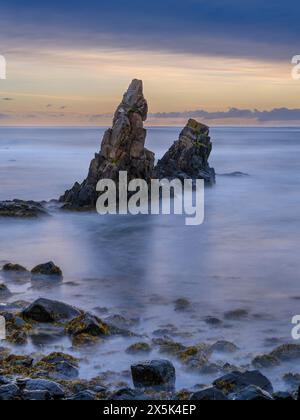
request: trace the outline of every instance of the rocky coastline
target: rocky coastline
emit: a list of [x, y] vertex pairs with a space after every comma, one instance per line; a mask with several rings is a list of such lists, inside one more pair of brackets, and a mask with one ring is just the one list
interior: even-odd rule
[[[119, 315], [102, 317], [66, 303], [42, 297], [32, 302], [14, 301], [8, 285], [13, 281], [34, 282], [37, 278], [43, 282], [50, 282], [55, 286], [55, 281], [63, 278], [62, 270], [52, 262], [36, 266], [30, 271], [18, 264], [7, 263], [2, 267], [1, 274], [5, 281], [0, 287], [1, 300], [7, 303], [0, 304], [0, 316], [5, 319], [7, 336], [0, 346], [0, 400], [180, 400], [184, 401], [221, 400], [300, 400], [299, 386], [300, 378], [296, 373], [287, 372], [282, 379], [287, 385], [284, 391], [275, 390], [265, 373], [288, 362], [298, 362], [300, 358], [300, 344], [281, 344], [268, 353], [254, 356], [251, 364], [238, 366], [226, 362], [226, 356], [236, 353], [239, 349], [234, 343], [223, 340], [187, 345], [175, 340], [171, 330], [156, 331], [150, 336], [140, 336], [135, 330], [135, 323]], [[81, 366], [84, 361], [84, 351], [95, 349], [100, 345], [117, 337], [130, 338], [133, 342], [125, 352], [139, 361], [128, 364], [121, 372], [101, 371], [91, 379], [81, 378]], [[176, 374], [178, 369], [198, 375], [204, 383], [198, 384], [195, 376], [195, 386], [188, 389], [179, 389], [176, 383]], [[68, 351], [61, 347], [51, 353], [42, 351], [28, 351], [28, 345], [33, 343], [38, 348], [42, 343], [59, 341], [63, 336], [69, 344]], [[248, 315], [240, 310], [225, 313], [223, 321], [212, 317], [206, 319], [207, 324], [212, 328], [225, 321], [237, 322]], [[191, 309], [191, 303], [185, 299], [180, 299], [174, 303], [174, 311], [180, 314]], [[212, 356], [216, 353], [220, 355], [219, 363], [212, 361]], [[160, 354], [159, 358], [152, 358], [151, 354], [154, 350]]]

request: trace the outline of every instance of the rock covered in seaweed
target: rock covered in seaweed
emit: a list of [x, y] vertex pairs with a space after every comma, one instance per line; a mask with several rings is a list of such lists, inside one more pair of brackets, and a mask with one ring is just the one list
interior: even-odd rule
[[40, 216], [44, 216], [48, 214], [44, 207], [43, 203], [33, 201], [13, 200], [11, 201], [0, 201], [0, 217], [26, 218], [36, 218]]
[[190, 119], [180, 135], [179, 140], [175, 142], [164, 156], [158, 163], [154, 171], [154, 178], [162, 179], [164, 178], [171, 179], [178, 178], [183, 180], [188, 178], [193, 179], [204, 179], [207, 183], [214, 184], [215, 182], [215, 173], [214, 169], [210, 168], [208, 160], [212, 149], [212, 143], [209, 134], [209, 127], [200, 123], [193, 119]]
[[142, 81], [134, 79], [130, 85], [115, 113], [112, 127], [106, 131], [103, 138], [100, 152], [96, 154], [90, 165], [88, 176], [82, 184], [76, 183], [71, 190], [66, 191], [60, 200], [64, 204], [64, 208], [71, 209], [89, 209], [94, 208], [98, 197], [96, 190], [96, 186], [99, 180], [104, 179], [110, 179], [114, 181], [118, 184], [119, 174], [120, 171], [127, 171], [128, 175], [128, 181], [136, 178], [150, 181], [154, 165], [154, 154], [145, 148], [146, 132], [143, 126], [143, 122], [147, 120], [148, 106], [143, 94], [143, 85]]

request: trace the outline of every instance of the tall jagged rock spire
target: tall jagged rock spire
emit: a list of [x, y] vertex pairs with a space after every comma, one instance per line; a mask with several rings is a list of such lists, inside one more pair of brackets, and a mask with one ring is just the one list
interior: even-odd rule
[[143, 94], [143, 85], [142, 81], [134, 79], [130, 85], [114, 115], [112, 128], [108, 129], [105, 133], [102, 141], [100, 153], [96, 154], [90, 165], [88, 176], [82, 184], [77, 183], [60, 198], [60, 201], [64, 203], [66, 208], [74, 209], [91, 208], [95, 207], [97, 197], [96, 186], [99, 180], [104, 179], [111, 179], [118, 183], [119, 175], [119, 171], [127, 171], [129, 181], [136, 178], [143, 179], [150, 182], [154, 166], [155, 155], [144, 147], [147, 133], [143, 126], [143, 122], [147, 120], [148, 106]]
[[194, 179], [204, 179], [206, 183], [213, 184], [215, 183], [215, 173], [214, 169], [210, 167], [208, 160], [212, 149], [212, 143], [209, 134], [209, 127], [196, 121], [197, 120], [190, 119], [180, 135], [179, 140], [175, 142], [164, 156], [158, 163], [153, 172], [153, 177], [161, 179], [163, 178], [172, 179], [177, 178], [182, 180], [187, 178]]

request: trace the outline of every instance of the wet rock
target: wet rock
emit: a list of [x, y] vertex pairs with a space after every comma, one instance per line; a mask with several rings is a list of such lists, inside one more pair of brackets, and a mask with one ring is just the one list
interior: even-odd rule
[[223, 341], [221, 340], [212, 345], [210, 348], [212, 352], [225, 353], [234, 353], [238, 351], [238, 347], [233, 343], [227, 341]]
[[25, 331], [22, 331], [18, 330], [9, 333], [6, 338], [7, 341], [15, 345], [22, 346], [22, 345], [26, 345], [28, 342], [28, 336]]
[[151, 352], [151, 348], [149, 344], [145, 343], [136, 343], [127, 348], [126, 353], [133, 355], [142, 354], [148, 354]]
[[227, 398], [223, 393], [223, 392], [218, 389], [214, 387], [211, 387], [195, 393], [191, 396], [190, 400], [199, 401], [222, 401], [227, 400]]
[[44, 357], [40, 360], [41, 363], [52, 364], [60, 363], [61, 362], [67, 362], [73, 364], [74, 366], [78, 366], [80, 360], [71, 355], [64, 353], [58, 352], [54, 352]]
[[264, 354], [266, 355], [260, 355], [254, 358], [252, 362], [252, 365], [257, 369], [261, 369], [266, 368], [264, 369], [271, 368], [281, 365], [280, 364], [280, 360], [276, 357], [272, 355]]
[[249, 314], [247, 310], [242, 309], [239, 309], [227, 312], [226, 312], [224, 316], [226, 320], [235, 321], [243, 320], [248, 318]]
[[95, 337], [99, 337], [106, 336], [110, 335], [110, 330], [109, 326], [100, 319], [88, 313], [84, 313], [70, 321], [66, 326], [66, 333], [72, 336], [87, 335]]
[[105, 317], [105, 322], [110, 325], [120, 329], [123, 329], [130, 328], [138, 324], [139, 320], [126, 318], [124, 316], [120, 315], [112, 315], [106, 318]]
[[269, 393], [258, 387], [253, 385], [250, 385], [232, 396], [233, 401], [234, 400], [247, 401], [272, 401], [273, 399], [271, 395]]
[[44, 216], [48, 214], [44, 207], [42, 203], [31, 201], [14, 200], [12, 201], [0, 201], [0, 217], [26, 218], [36, 218], [40, 216]]
[[79, 316], [82, 313], [74, 307], [61, 302], [51, 300], [42, 298], [37, 300], [22, 312], [23, 318], [26, 320], [32, 320], [37, 322], [46, 323], [58, 322], [62, 321], [66, 321]]
[[52, 262], [46, 262], [48, 263], [38, 265], [31, 270], [32, 278], [35, 279], [42, 279], [49, 276], [54, 277], [61, 279], [63, 276], [61, 269]]
[[0, 401], [4, 401], [15, 400], [20, 398], [20, 394], [19, 390], [17, 386], [13, 384], [7, 384], [9, 385], [4, 385], [0, 386]]
[[25, 301], [16, 301], [11, 303], [5, 304], [0, 304], [0, 312], [4, 312], [9, 313], [16, 314], [20, 312], [26, 308], [27, 306], [28, 308], [29, 303]]
[[277, 347], [274, 351], [272, 351], [270, 355], [278, 359], [283, 362], [290, 361], [300, 360], [300, 345], [298, 344], [288, 344]]
[[11, 355], [6, 358], [5, 363], [7, 363], [13, 366], [18, 366], [30, 368], [32, 366], [33, 362], [33, 358], [29, 356], [23, 355], [25, 356], [19, 355]]
[[42, 379], [25, 379], [23, 380], [18, 380], [17, 383], [22, 390], [27, 391], [47, 391], [52, 399], [60, 399], [64, 398], [65, 394], [65, 393], [63, 389], [58, 383], [48, 380]]
[[2, 271], [6, 273], [29, 273], [27, 269], [19, 264], [8, 263], [3, 266]]
[[35, 366], [36, 369], [41, 369], [47, 372], [50, 378], [57, 380], [70, 380], [78, 378], [79, 374], [78, 365], [78, 360], [71, 356], [63, 353], [52, 353], [45, 357], [38, 362]]
[[186, 311], [190, 309], [191, 309], [191, 302], [189, 300], [182, 298], [175, 301], [175, 311]]
[[51, 400], [51, 396], [49, 392], [45, 390], [35, 390], [31, 391], [25, 390], [22, 394], [22, 400], [29, 401], [44, 401]]
[[272, 395], [273, 399], [279, 401], [294, 401], [294, 396], [287, 392], [278, 392]]
[[169, 150], [158, 163], [154, 171], [153, 177], [160, 179], [199, 179], [203, 179], [210, 184], [215, 184], [215, 173], [214, 169], [210, 168], [208, 161], [212, 148], [211, 139], [209, 135], [209, 127], [198, 122], [192, 119], [190, 119], [180, 135], [179, 140], [174, 143]]
[[129, 388], [123, 388], [111, 394], [110, 399], [110, 400], [121, 401], [131, 401], [140, 399], [141, 393], [140, 391], [133, 390]]
[[258, 387], [271, 394], [273, 393], [273, 388], [271, 382], [263, 375], [258, 371], [249, 371], [245, 372], [233, 372], [226, 375], [218, 379], [214, 382], [214, 386], [221, 390], [226, 394], [230, 394], [238, 391], [248, 387], [248, 386], [253, 385]]
[[152, 388], [162, 390], [174, 390], [175, 386], [176, 378], [176, 374], [175, 369], [173, 365], [170, 361], [166, 360], [154, 360], [147, 362], [142, 362], [131, 366], [132, 377], [135, 388]]
[[158, 338], [160, 339], [155, 339], [152, 341], [154, 345], [159, 347], [159, 349], [160, 353], [165, 354], [172, 356], [176, 356], [178, 357], [182, 352], [186, 350], [186, 347], [180, 343], [174, 342], [174, 341], [170, 339]]
[[102, 142], [100, 153], [96, 154], [90, 165], [88, 176], [82, 184], [76, 183], [71, 190], [67, 191], [60, 199], [66, 209], [80, 210], [81, 209], [94, 209], [98, 196], [96, 190], [96, 186], [99, 180], [104, 179], [110, 179], [114, 181], [118, 184], [120, 171], [127, 171], [128, 175], [128, 181], [135, 179], [142, 179], [148, 182], [150, 181], [154, 165], [154, 154], [145, 148], [146, 132], [143, 126], [143, 122], [147, 119], [148, 106], [143, 94], [143, 85], [141, 80], [133, 80], [116, 111], [114, 118], [112, 127], [105, 132]]
[[86, 390], [87, 391], [82, 391], [68, 398], [67, 399], [67, 400], [78, 401], [92, 401], [96, 400], [96, 395], [94, 392]]
[[8, 289], [6, 285], [2, 284], [0, 284], [0, 299], [5, 299], [9, 298], [12, 294], [9, 289]]
[[214, 317], [206, 317], [204, 320], [206, 323], [207, 324], [211, 326], [216, 327], [221, 326], [223, 322], [219, 319]]
[[292, 388], [295, 389], [300, 385], [300, 374], [296, 373], [288, 373], [283, 376], [283, 381]]
[[220, 174], [218, 174], [218, 176], [229, 177], [247, 177], [251, 176], [249, 174], [237, 171], [235, 172]]

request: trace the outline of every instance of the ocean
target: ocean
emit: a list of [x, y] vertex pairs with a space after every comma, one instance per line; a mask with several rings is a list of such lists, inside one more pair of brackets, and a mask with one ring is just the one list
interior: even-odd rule
[[[14, 295], [10, 300], [25, 300], [30, 302], [40, 296], [68, 302], [90, 311], [101, 308], [108, 315], [120, 314], [138, 320], [135, 329], [145, 340], [151, 342], [156, 330], [172, 328], [175, 340], [187, 345], [224, 340], [234, 342], [240, 349], [235, 355], [215, 355], [215, 360], [247, 366], [255, 355], [271, 351], [276, 344], [291, 342], [292, 317], [300, 312], [299, 254], [300, 220], [300, 128], [269, 128], [218, 127], [210, 129], [214, 147], [210, 162], [218, 174], [216, 185], [205, 192], [205, 223], [200, 226], [186, 227], [182, 216], [105, 216], [56, 212], [49, 217], [38, 220], [0, 220], [0, 263], [11, 261], [30, 267], [52, 260], [61, 267], [64, 273], [64, 282], [59, 286], [47, 288], [36, 288], [29, 283], [8, 285]], [[104, 128], [24, 128], [0, 127], [0, 200], [19, 198], [23, 199], [46, 200], [57, 198], [76, 181], [82, 181], [87, 173], [90, 160], [99, 149]], [[124, 350], [137, 339], [119, 337], [100, 344], [90, 355], [81, 372], [84, 377], [92, 377], [105, 370], [124, 371], [141, 356], [129, 356]], [[159, 158], [178, 137], [181, 128], [171, 127], [148, 128], [147, 146]], [[177, 370], [177, 388], [190, 387], [200, 383], [209, 383], [209, 377], [185, 371], [175, 360]], [[277, 389], [283, 389], [282, 375], [292, 370], [300, 374], [300, 368], [285, 364], [267, 373]], [[225, 320], [224, 313], [238, 309], [246, 310], [248, 315], [240, 320]], [[175, 311], [175, 301], [181, 298], [191, 301], [191, 311]], [[223, 323], [214, 328], [205, 322], [206, 316], [220, 319]], [[61, 347], [73, 352], [69, 343], [62, 339]], [[51, 352], [58, 343], [42, 348], [46, 352]], [[242, 172], [249, 176], [227, 176], [234, 172]], [[161, 357], [154, 349], [151, 358]], [[28, 344], [32, 351], [36, 350], [34, 344]]]

